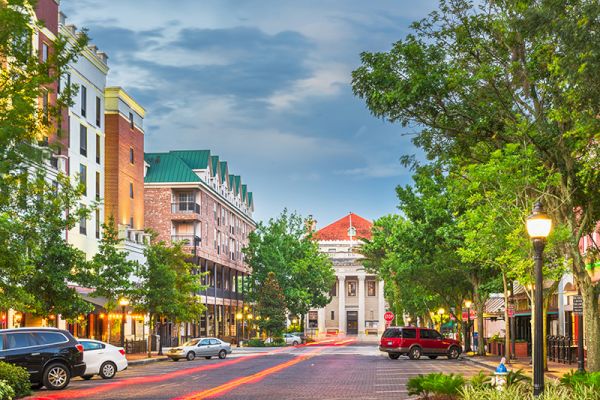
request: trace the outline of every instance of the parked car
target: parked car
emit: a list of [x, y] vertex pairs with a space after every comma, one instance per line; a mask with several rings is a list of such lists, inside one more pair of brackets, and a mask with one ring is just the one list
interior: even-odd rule
[[297, 334], [293, 333], [286, 333], [282, 335], [284, 339], [286, 344], [295, 346], [300, 344], [303, 342], [301, 337]]
[[129, 366], [125, 354], [125, 350], [121, 347], [117, 347], [100, 341], [88, 339], [80, 339], [79, 341], [82, 345], [84, 350], [83, 357], [86, 367], [83, 378], [87, 380], [92, 378], [96, 374], [101, 376], [104, 379], [110, 379], [114, 377], [117, 372], [124, 370]]
[[189, 361], [193, 360], [197, 357], [204, 357], [210, 360], [213, 356], [217, 356], [221, 359], [223, 359], [232, 352], [231, 345], [216, 338], [194, 338], [180, 346], [172, 348], [165, 354], [174, 361], [185, 358]]
[[380, 351], [387, 352], [390, 359], [398, 359], [400, 355], [408, 355], [410, 359], [417, 360], [423, 355], [427, 356], [431, 359], [435, 359], [441, 355], [445, 355], [450, 359], [454, 359], [458, 358], [462, 349], [461, 344], [458, 340], [444, 338], [437, 330], [415, 327], [391, 327], [385, 330], [382, 336], [379, 347]]
[[83, 358], [83, 346], [67, 331], [54, 328], [16, 328], [0, 330], [0, 360], [24, 367], [30, 374], [30, 380], [34, 386], [44, 386], [51, 390], [63, 389], [68, 386], [71, 377], [84, 375], [85, 365]]

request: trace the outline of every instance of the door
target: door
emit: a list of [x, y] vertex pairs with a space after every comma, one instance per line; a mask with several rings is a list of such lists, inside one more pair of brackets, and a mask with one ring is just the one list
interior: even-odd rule
[[104, 347], [101, 343], [94, 342], [82, 340], [80, 342], [82, 345], [84, 350], [83, 359], [86, 365], [86, 371], [85, 373], [90, 375], [99, 373], [100, 367], [103, 361]]
[[358, 312], [356, 311], [347, 311], [347, 326], [346, 333], [350, 335], [354, 335], [358, 334]]
[[39, 345], [32, 332], [14, 332], [6, 334], [6, 349], [5, 361], [24, 367], [29, 373], [37, 378], [40, 376], [42, 365], [43, 367], [43, 357], [41, 351], [42, 346]]
[[437, 331], [433, 330], [425, 329], [420, 329], [421, 338], [421, 342], [423, 346], [425, 353], [437, 355], [446, 353], [446, 345], [444, 344], [443, 337]]
[[222, 348], [221, 343], [219, 340], [215, 339], [210, 339], [210, 346], [209, 344], [210, 351], [210, 355], [213, 356], [217, 356], [220, 351]]
[[196, 353], [199, 356], [207, 356], [211, 355], [210, 352], [210, 339], [203, 339], [198, 343]]

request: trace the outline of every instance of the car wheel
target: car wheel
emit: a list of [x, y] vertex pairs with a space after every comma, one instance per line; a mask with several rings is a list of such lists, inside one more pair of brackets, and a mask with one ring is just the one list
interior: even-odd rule
[[226, 350], [223, 350], [219, 351], [218, 355], [219, 359], [225, 359], [227, 355], [227, 354]]
[[448, 359], [456, 359], [458, 358], [460, 354], [460, 350], [458, 349], [459, 348], [454, 346], [449, 349], [448, 356], [447, 354]]
[[93, 378], [93, 375], [85, 375], [81, 377], [85, 380], [89, 380]]
[[296, 342], [295, 340], [293, 343], [293, 346], [297, 346], [298, 344], [297, 340]]
[[388, 353], [388, 357], [393, 360], [399, 359], [400, 355], [399, 353]]
[[430, 356], [427, 357], [433, 360], [437, 359], [439, 357], [436, 355], [432, 355]]
[[414, 346], [416, 347], [411, 348], [408, 355], [411, 360], [418, 360], [421, 356], [421, 348]]
[[205, 356], [205, 360], [206, 358], [207, 360], [212, 358], [212, 356]]
[[99, 375], [104, 379], [111, 379], [115, 376], [117, 372], [117, 368], [115, 364], [112, 362], [108, 361], [103, 363], [100, 367]]
[[43, 377], [43, 382], [45, 387], [50, 390], [58, 390], [63, 389], [69, 384], [70, 378], [70, 373], [68, 369], [64, 364], [59, 363], [55, 363], [50, 365], [45, 369]]
[[186, 359], [189, 361], [193, 361], [195, 358], [195, 353], [192, 351], [191, 351], [187, 353]]

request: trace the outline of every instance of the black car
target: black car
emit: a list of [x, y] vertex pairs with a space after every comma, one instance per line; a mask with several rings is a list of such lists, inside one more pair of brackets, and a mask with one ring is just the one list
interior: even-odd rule
[[30, 379], [33, 384], [39, 386], [45, 386], [49, 389], [56, 390], [65, 388], [69, 383], [71, 377], [84, 375], [86, 365], [83, 361], [83, 346], [67, 331], [54, 328], [20, 328], [0, 330], [0, 360], [24, 367], [30, 374]]

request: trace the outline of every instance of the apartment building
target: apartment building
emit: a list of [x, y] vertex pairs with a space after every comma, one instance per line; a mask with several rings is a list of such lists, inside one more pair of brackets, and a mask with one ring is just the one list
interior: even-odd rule
[[[209, 288], [200, 294], [208, 309], [204, 315], [200, 315], [195, 323], [188, 326], [184, 335], [203, 336], [214, 336], [230, 340], [236, 336], [235, 314], [243, 307], [242, 284], [249, 271], [242, 254], [242, 248], [247, 244], [248, 234], [257, 226], [252, 218], [253, 196], [240, 176], [230, 172], [229, 164], [207, 150], [189, 150], [164, 153], [146, 153], [145, 158], [147, 165], [144, 183], [145, 226], [157, 232], [159, 239], [168, 243], [183, 242], [194, 264], [198, 265], [198, 270], [207, 273], [205, 283]], [[169, 325], [163, 334], [163, 344], [174, 333]]]

